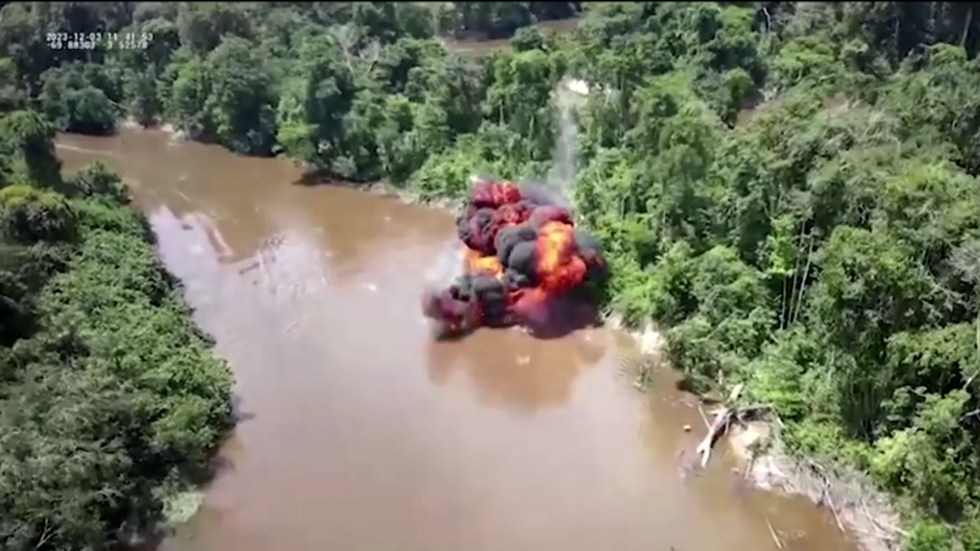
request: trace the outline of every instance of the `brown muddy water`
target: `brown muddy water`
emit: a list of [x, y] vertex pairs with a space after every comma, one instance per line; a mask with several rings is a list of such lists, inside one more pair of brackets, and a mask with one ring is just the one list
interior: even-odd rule
[[[511, 45], [511, 38], [488, 39], [482, 38], [464, 38], [442, 37], [441, 41], [445, 47], [457, 53], [475, 57], [509, 49]], [[530, 26], [543, 30], [549, 30], [559, 34], [570, 32], [577, 28], [580, 20], [576, 18], [542, 21]]]
[[539, 341], [512, 330], [484, 330], [459, 343], [434, 343], [420, 314], [419, 298], [427, 275], [454, 235], [451, 215], [346, 188], [296, 185], [301, 173], [285, 161], [237, 157], [218, 147], [177, 141], [161, 131], [126, 130], [112, 138], [60, 137], [58, 151], [69, 172], [98, 158], [119, 169], [153, 224], [166, 265], [183, 280], [198, 322], [217, 339], [217, 349], [234, 371], [243, 419], [222, 452], [223, 465], [197, 516], [162, 547], [167, 551], [599, 551], [777, 551], [770, 525], [787, 551], [855, 550], [837, 530], [831, 515], [805, 501], [748, 490], [742, 485], [722, 444], [707, 471], [695, 477], [684, 467], [704, 429], [693, 399], [675, 391], [671, 373], [658, 375], [652, 395], [638, 394], [618, 368], [617, 356], [631, 344], [623, 335], [606, 329], [588, 329], [559, 340]]

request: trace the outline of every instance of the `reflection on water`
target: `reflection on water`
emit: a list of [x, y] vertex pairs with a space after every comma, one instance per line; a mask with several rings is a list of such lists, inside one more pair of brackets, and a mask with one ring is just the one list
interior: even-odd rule
[[[775, 550], [768, 524], [785, 534], [801, 533], [791, 549], [809, 551], [852, 550], [828, 515], [800, 501], [736, 490], [730, 462], [722, 448], [702, 476], [682, 476], [683, 455], [704, 431], [696, 409], [684, 405], [668, 377], [648, 401], [632, 389], [615, 364], [618, 335], [602, 329], [581, 330], [564, 339], [536, 340], [514, 330], [483, 330], [460, 342], [433, 342], [418, 302], [454, 232], [452, 216], [344, 189], [293, 185], [301, 171], [281, 160], [240, 158], [216, 147], [173, 141], [163, 133], [126, 130], [112, 138], [61, 137], [59, 151], [69, 171], [97, 157], [115, 166], [134, 187], [137, 203], [149, 214], [164, 262], [182, 280], [199, 324], [216, 338], [216, 349], [234, 369], [240, 409], [248, 414], [221, 453], [227, 466], [209, 489], [200, 514], [163, 546], [165, 551], [529, 550], [704, 551]], [[689, 434], [680, 429], [683, 423], [697, 428]]]
[[535, 339], [516, 329], [482, 330], [461, 341], [432, 341], [428, 345], [430, 379], [438, 384], [446, 384], [456, 372], [465, 373], [469, 382], [476, 388], [479, 398], [486, 403], [526, 411], [563, 404], [570, 398], [576, 376], [596, 364], [606, 351], [604, 347], [592, 342], [593, 335], [574, 340], [570, 343]]

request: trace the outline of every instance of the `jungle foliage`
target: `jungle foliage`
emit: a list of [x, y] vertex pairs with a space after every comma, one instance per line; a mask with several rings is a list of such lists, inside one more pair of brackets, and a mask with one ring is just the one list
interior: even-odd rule
[[[214, 450], [231, 425], [231, 377], [223, 363], [210, 354], [210, 341], [195, 328], [176, 281], [164, 270], [152, 245], [152, 235], [142, 215], [129, 206], [126, 190], [118, 177], [99, 163], [63, 179], [53, 150], [54, 126], [36, 111], [20, 110], [0, 114], [0, 550], [104, 549], [117, 540], [156, 528], [173, 496], [209, 478]], [[58, 79], [63, 74], [56, 68], [49, 73]]]
[[[0, 38], [0, 110], [36, 109], [62, 129], [101, 133], [121, 111], [141, 121], [164, 120], [197, 139], [217, 142], [241, 153], [290, 156], [331, 177], [367, 182], [383, 179], [429, 197], [458, 195], [474, 170], [515, 178], [543, 177], [552, 165], [560, 110], [554, 91], [564, 77], [586, 80], [591, 91], [573, 111], [580, 130], [575, 200], [581, 218], [601, 240], [612, 268], [605, 299], [634, 326], [655, 320], [667, 329], [668, 358], [703, 389], [745, 383], [747, 398], [772, 404], [786, 424], [786, 442], [795, 450], [860, 468], [896, 497], [907, 519], [909, 550], [980, 550], [980, 90], [980, 4], [974, 2], [502, 3], [75, 3], [13, 3], [3, 6]], [[105, 246], [128, 226], [69, 192], [16, 187], [51, 172], [47, 157], [1, 156], [3, 180], [4, 232], [31, 252], [29, 269], [59, 275], [24, 280], [7, 290], [23, 320], [3, 329], [8, 342], [39, 342], [26, 321], [46, 327], [89, 295], [73, 297], [68, 284], [95, 277]], [[153, 33], [145, 49], [89, 52], [47, 49], [44, 31]], [[4, 117], [7, 151], [41, 151], [44, 140], [25, 133], [37, 116], [19, 112]], [[509, 48], [479, 56], [456, 54], [446, 37], [509, 35], [517, 29]], [[7, 540], [37, 543], [48, 502], [31, 497], [20, 514], [28, 527]], [[579, 25], [567, 34], [528, 24], [580, 12]], [[210, 438], [196, 429], [197, 439], [158, 437], [184, 451]], [[151, 287], [140, 287], [153, 307], [171, 311]], [[191, 405], [187, 419], [211, 419], [211, 408]], [[60, 354], [76, 354], [74, 337], [64, 337]], [[29, 286], [42, 290], [37, 301], [25, 304]], [[112, 526], [129, 511], [105, 511]], [[130, 481], [123, 467], [101, 471]], [[109, 229], [92, 222], [92, 216], [120, 224]], [[112, 347], [89, 342], [85, 355]], [[150, 269], [133, 259], [126, 270]], [[116, 368], [86, 367], [99, 375]], [[31, 402], [17, 411], [41, 411]]]

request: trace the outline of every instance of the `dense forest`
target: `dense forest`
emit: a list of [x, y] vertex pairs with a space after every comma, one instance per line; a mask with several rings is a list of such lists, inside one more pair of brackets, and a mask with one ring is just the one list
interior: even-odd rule
[[[119, 181], [99, 167], [63, 182], [51, 157], [52, 130], [111, 133], [121, 117], [168, 123], [192, 138], [217, 143], [244, 154], [287, 156], [331, 178], [365, 182], [383, 180], [428, 198], [459, 195], [473, 171], [513, 178], [540, 178], [551, 168], [559, 113], [554, 90], [564, 77], [588, 81], [591, 91], [574, 113], [580, 130], [575, 200], [580, 217], [601, 240], [612, 269], [603, 299], [635, 326], [654, 320], [666, 329], [668, 358], [703, 390], [745, 383], [745, 399], [772, 404], [787, 427], [782, 435], [789, 449], [866, 472], [895, 498], [906, 520], [908, 551], [980, 551], [980, 137], [980, 2], [553, 3], [549, 2], [308, 3], [17, 2], [0, 10], [0, 184], [3, 364], [0, 368], [0, 538], [7, 549], [93, 549], [160, 508], [163, 489], [198, 475], [227, 415], [227, 377], [190, 326], [173, 284], [155, 262], [139, 219], [122, 207]], [[52, 49], [48, 33], [89, 33], [132, 38], [130, 48]], [[450, 37], [511, 35], [511, 47], [483, 56], [462, 56], [446, 47]], [[530, 24], [578, 14], [576, 30], [560, 35]]]
[[213, 452], [230, 425], [230, 373], [210, 352], [210, 342], [196, 330], [177, 286], [156, 257], [149, 228], [141, 214], [126, 205], [127, 194], [119, 179], [99, 163], [62, 180], [54, 153], [54, 125], [30, 110], [0, 114], [0, 549], [103, 549], [108, 542], [155, 528], [188, 489], [208, 478]]

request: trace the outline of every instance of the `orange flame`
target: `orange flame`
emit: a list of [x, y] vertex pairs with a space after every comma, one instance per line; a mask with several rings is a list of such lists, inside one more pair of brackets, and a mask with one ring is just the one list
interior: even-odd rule
[[483, 256], [480, 252], [467, 248], [465, 258], [465, 264], [467, 273], [473, 274], [478, 273], [485, 273], [499, 278], [504, 274], [504, 269], [501, 263], [496, 256]]
[[538, 256], [537, 274], [540, 279], [542, 289], [548, 294], [553, 294], [568, 290], [582, 282], [587, 272], [587, 266], [580, 256], [575, 253], [573, 228], [561, 222], [553, 221], [544, 224], [539, 231], [536, 245]]

